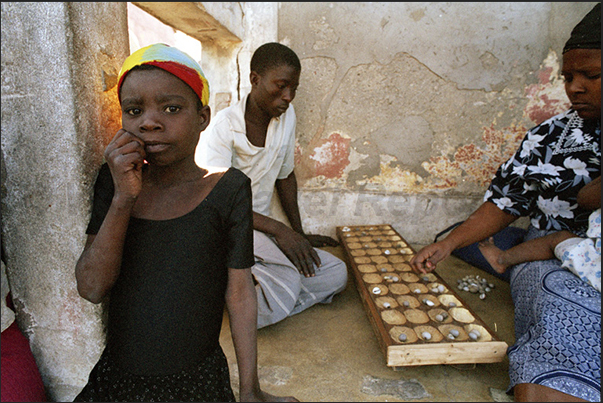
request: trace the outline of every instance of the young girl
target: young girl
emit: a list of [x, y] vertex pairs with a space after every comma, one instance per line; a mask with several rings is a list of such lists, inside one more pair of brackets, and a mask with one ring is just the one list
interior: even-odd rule
[[126, 59], [118, 76], [118, 95], [122, 109], [122, 126], [105, 150], [105, 164], [101, 167], [95, 186], [93, 213], [87, 230], [88, 240], [76, 266], [77, 287], [81, 297], [98, 304], [110, 295], [107, 346], [76, 401], [234, 401], [226, 358], [219, 343], [224, 306], [228, 309], [232, 334], [240, 375], [240, 400], [245, 401], [298, 401], [293, 397], [280, 398], [261, 391], [258, 378], [256, 333], [257, 301], [249, 267], [254, 264], [250, 180], [236, 169], [211, 172], [196, 165], [194, 155], [200, 134], [210, 122], [208, 83], [198, 63], [178, 49], [162, 44], [155, 44], [136, 51]]

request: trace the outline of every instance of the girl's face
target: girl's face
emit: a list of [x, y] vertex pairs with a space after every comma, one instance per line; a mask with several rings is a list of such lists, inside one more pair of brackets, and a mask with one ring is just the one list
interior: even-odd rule
[[291, 66], [285, 65], [267, 70], [262, 76], [256, 72], [252, 71], [250, 75], [250, 79], [254, 93], [255, 100], [262, 110], [271, 117], [277, 117], [286, 111], [290, 103], [295, 97], [297, 88], [299, 84], [300, 71]]
[[146, 159], [150, 164], [165, 165], [170, 165], [188, 158], [193, 160], [200, 133], [208, 126], [210, 119], [210, 109], [207, 105], [198, 110], [198, 98], [193, 90], [184, 82], [172, 74], [158, 68], [147, 70], [135, 70], [128, 73], [121, 87], [121, 95], [122, 123], [123, 129], [140, 138], [145, 144]]
[[563, 75], [565, 82], [565, 90], [574, 110], [584, 119], [601, 119], [601, 49], [573, 49], [563, 54], [563, 66], [561, 74]]

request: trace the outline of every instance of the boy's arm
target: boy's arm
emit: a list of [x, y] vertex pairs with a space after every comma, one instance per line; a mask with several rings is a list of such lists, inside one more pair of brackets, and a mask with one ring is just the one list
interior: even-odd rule
[[297, 180], [293, 171], [287, 178], [276, 181], [276, 187], [282, 207], [290, 222], [293, 230], [307, 238], [314, 247], [331, 246], [337, 246], [339, 242], [331, 237], [322, 235], [306, 234], [303, 230], [299, 209], [297, 194]]
[[301, 222], [297, 197], [297, 184], [295, 175], [292, 171], [287, 178], [277, 180], [275, 186], [283, 209], [291, 225], [291, 228], [280, 222], [254, 212], [254, 228], [260, 231], [268, 233], [274, 236], [276, 242], [282, 251], [304, 276], [309, 277], [314, 276], [315, 272], [314, 265], [320, 266], [321, 262], [317, 253], [314, 249], [314, 242], [318, 246], [337, 245], [337, 242], [328, 237], [307, 235], [304, 233]]
[[229, 269], [228, 282], [226, 293], [226, 303], [228, 311], [231, 331], [239, 372], [239, 400], [244, 402], [259, 401], [298, 401], [292, 397], [283, 398], [266, 393], [261, 390], [257, 369], [257, 297], [250, 269]]

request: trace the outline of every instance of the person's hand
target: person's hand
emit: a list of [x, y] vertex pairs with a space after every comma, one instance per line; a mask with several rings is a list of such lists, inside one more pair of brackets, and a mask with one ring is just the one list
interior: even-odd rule
[[451, 254], [451, 250], [443, 241], [431, 244], [423, 248], [413, 257], [409, 263], [414, 271], [421, 273], [428, 273], [435, 270], [437, 264]]
[[313, 265], [320, 266], [321, 262], [317, 253], [307, 237], [287, 227], [274, 236], [277, 244], [283, 252], [289, 259], [305, 277], [313, 277], [315, 274], [315, 269]]
[[313, 247], [336, 246], [340, 245], [338, 241], [328, 236], [309, 234], [305, 234], [306, 237]]
[[129, 199], [136, 199], [142, 188], [142, 171], [145, 156], [144, 143], [141, 139], [127, 131], [120, 129], [105, 149], [104, 156], [110, 168], [114, 183], [116, 195], [122, 195]]
[[292, 396], [276, 396], [260, 390], [255, 393], [243, 394], [238, 398], [242, 402], [299, 402], [299, 400]]

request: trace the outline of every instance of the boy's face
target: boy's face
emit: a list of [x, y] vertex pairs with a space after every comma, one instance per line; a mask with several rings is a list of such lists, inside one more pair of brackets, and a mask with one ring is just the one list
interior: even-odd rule
[[254, 71], [251, 72], [250, 77], [254, 99], [260, 108], [271, 117], [277, 117], [286, 111], [289, 105], [295, 97], [297, 88], [299, 85], [300, 71], [291, 66], [286, 65], [282, 65], [268, 70], [262, 75]]
[[135, 70], [128, 73], [121, 88], [122, 128], [141, 139], [145, 144], [146, 159], [150, 164], [168, 165], [186, 158], [193, 158], [200, 133], [208, 126], [210, 119], [210, 107], [205, 106], [199, 110], [198, 105], [198, 98], [192, 89], [184, 82], [172, 74], [160, 69]]
[[563, 75], [565, 82], [565, 91], [573, 107], [583, 119], [601, 119], [601, 49], [573, 49], [563, 54], [563, 65], [561, 74]]

